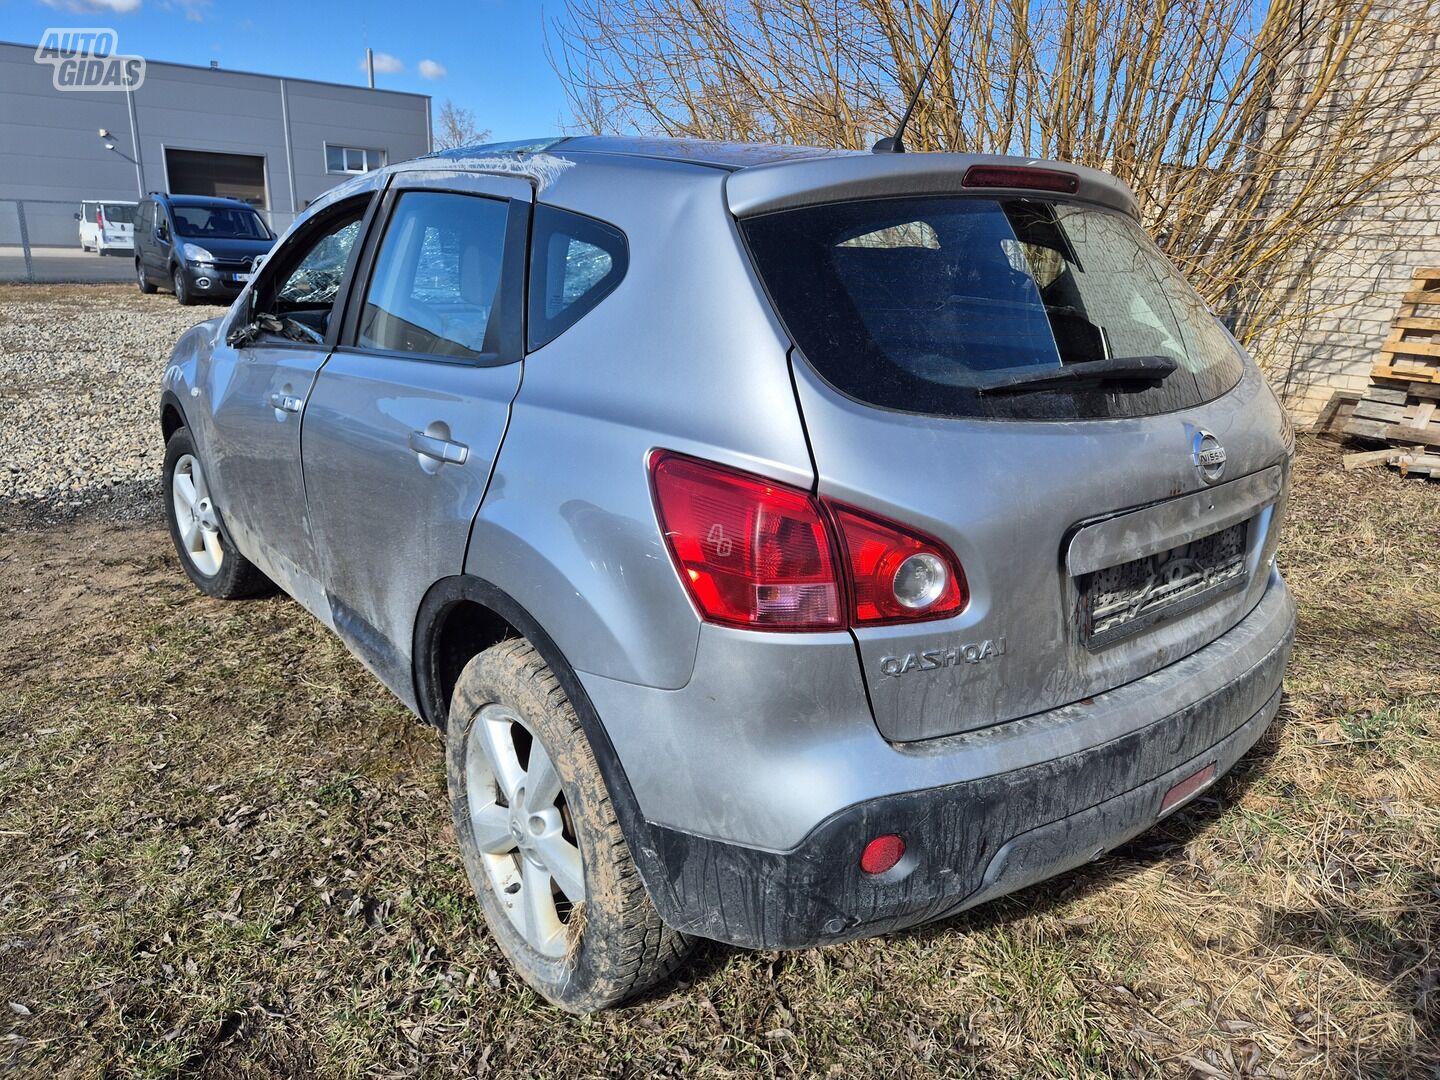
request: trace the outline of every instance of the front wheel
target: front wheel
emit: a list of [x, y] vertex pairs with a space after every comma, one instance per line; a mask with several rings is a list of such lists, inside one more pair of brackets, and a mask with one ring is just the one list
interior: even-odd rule
[[464, 865], [494, 938], [523, 979], [547, 1000], [570, 1012], [585, 1013], [617, 1004], [666, 978], [685, 959], [691, 940], [662, 923], [640, 880], [593, 753], [574, 710], [553, 673], [527, 641], [513, 638], [485, 651], [466, 664], [452, 696], [447, 729], [447, 772], [453, 818]]
[[163, 470], [166, 515], [170, 533], [186, 574], [206, 595], [222, 599], [236, 599], [262, 595], [272, 590], [273, 586], [263, 573], [242, 555], [224, 533], [197, 450], [188, 429], [182, 427], [173, 433], [167, 444]]
[[183, 306], [191, 305], [193, 301], [188, 285], [183, 268], [177, 267], [173, 270], [172, 281], [174, 294], [179, 304]]

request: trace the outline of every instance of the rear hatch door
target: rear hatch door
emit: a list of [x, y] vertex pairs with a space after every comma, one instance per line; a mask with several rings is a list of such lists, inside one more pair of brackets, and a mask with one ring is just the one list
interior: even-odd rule
[[[741, 223], [759, 272], [794, 340], [793, 370], [822, 496], [876, 513], [947, 543], [963, 567], [972, 598], [962, 614], [941, 620], [854, 628], [877, 725], [889, 739], [918, 740], [978, 728], [1070, 704], [1152, 672], [1218, 637], [1245, 615], [1264, 590], [1288, 468], [1277, 405], [1253, 366], [1129, 216], [1113, 207], [1020, 192], [955, 193], [835, 201], [752, 216]], [[1143, 379], [1110, 381], [1086, 374], [1132, 357], [1158, 358]]]

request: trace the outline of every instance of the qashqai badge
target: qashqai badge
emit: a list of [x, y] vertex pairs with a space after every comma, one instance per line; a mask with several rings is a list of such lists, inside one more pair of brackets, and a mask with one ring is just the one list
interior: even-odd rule
[[1224, 448], [1213, 434], [1204, 430], [1200, 430], [1195, 433], [1192, 445], [1192, 461], [1206, 483], [1215, 484], [1223, 475], [1227, 459]]

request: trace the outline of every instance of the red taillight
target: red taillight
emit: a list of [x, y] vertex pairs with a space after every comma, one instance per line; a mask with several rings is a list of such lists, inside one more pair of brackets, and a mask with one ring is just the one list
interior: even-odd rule
[[1003, 166], [973, 165], [966, 171], [961, 184], [966, 187], [1030, 189], [1072, 194], [1077, 193], [1079, 186], [1079, 175], [1069, 172], [1024, 166]]
[[968, 602], [968, 588], [958, 561], [945, 545], [915, 533], [899, 525], [845, 506], [830, 506], [840, 534], [850, 578], [853, 620], [856, 625], [935, 619], [960, 613]]
[[861, 867], [864, 872], [871, 875], [883, 874], [894, 868], [900, 861], [904, 855], [906, 848], [903, 838], [895, 834], [885, 834], [872, 839], [862, 851], [860, 862]]
[[103, 208], [97, 208], [96, 214], [97, 224], [103, 230], [104, 224]]
[[[820, 503], [806, 491], [740, 471], [659, 450], [650, 457], [657, 514], [674, 562], [701, 615], [708, 621], [753, 629], [802, 631], [944, 618], [961, 612], [970, 599], [962, 568], [946, 545], [886, 520], [840, 504]], [[825, 520], [834, 522], [835, 539]]]
[[797, 631], [833, 629], [844, 626], [839, 584], [831, 544], [822, 518], [809, 493], [741, 472], [676, 455], [658, 453], [651, 458], [654, 489], [661, 526], [679, 570], [703, 616], [709, 621], [748, 628]]

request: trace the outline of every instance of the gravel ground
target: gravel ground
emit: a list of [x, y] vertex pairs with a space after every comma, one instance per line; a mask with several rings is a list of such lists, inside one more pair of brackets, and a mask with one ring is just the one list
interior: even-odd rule
[[0, 462], [0, 522], [28, 524], [85, 516], [122, 520], [147, 519], [158, 514], [158, 477], [162, 453], [156, 410], [161, 377], [174, 342], [188, 326], [221, 313], [221, 307], [181, 308], [168, 293], [142, 297], [132, 285], [0, 285]]

